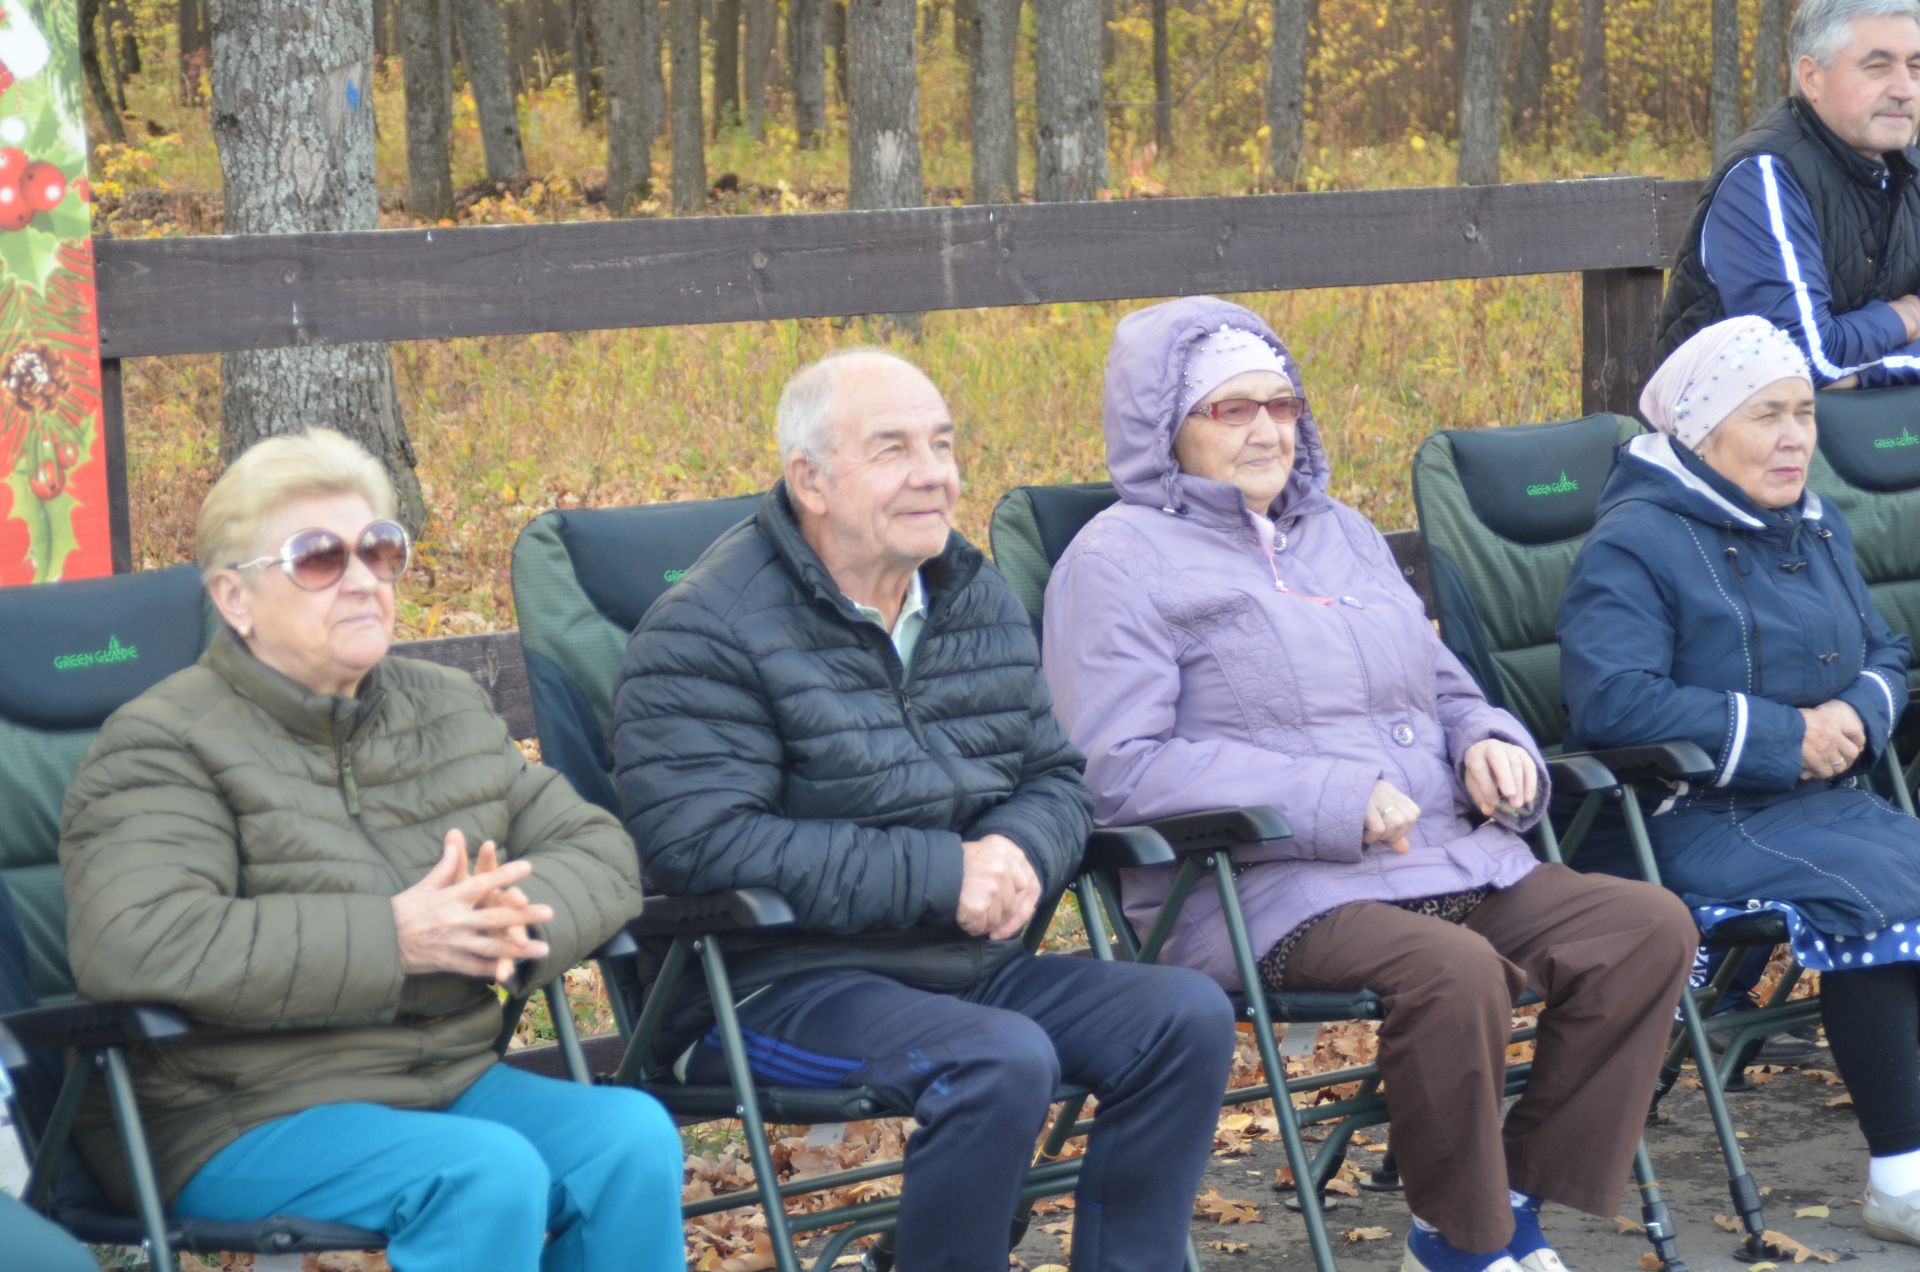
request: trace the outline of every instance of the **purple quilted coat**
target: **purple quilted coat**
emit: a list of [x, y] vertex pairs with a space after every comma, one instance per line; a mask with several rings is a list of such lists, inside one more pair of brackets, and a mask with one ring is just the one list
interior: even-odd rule
[[[1477, 740], [1499, 738], [1539, 753], [1518, 720], [1489, 705], [1460, 663], [1442, 646], [1379, 533], [1361, 515], [1327, 495], [1328, 462], [1311, 411], [1299, 421], [1293, 476], [1266, 519], [1247, 512], [1236, 487], [1180, 472], [1171, 452], [1180, 376], [1191, 343], [1224, 323], [1259, 333], [1279, 348], [1296, 386], [1301, 378], [1286, 349], [1258, 317], [1238, 306], [1209, 297], [1172, 302], [1132, 314], [1119, 324], [1107, 364], [1104, 419], [1109, 471], [1122, 499], [1083, 528], [1053, 573], [1046, 595], [1044, 665], [1059, 717], [1086, 758], [1098, 825], [1126, 824], [1218, 806], [1271, 804], [1283, 811], [1295, 835], [1236, 850], [1241, 895], [1258, 958], [1298, 925], [1342, 905], [1363, 900], [1398, 901], [1517, 882], [1535, 863], [1517, 825], [1482, 822], [1464, 792], [1458, 761]], [[1199, 968], [1230, 989], [1240, 987], [1212, 889], [1191, 896], [1166, 950], [1168, 960]], [[1407, 854], [1362, 845], [1364, 806], [1381, 778], [1405, 792], [1422, 810]], [[1172, 868], [1134, 870], [1124, 882], [1125, 909], [1136, 926], [1152, 923], [1171, 886]]]

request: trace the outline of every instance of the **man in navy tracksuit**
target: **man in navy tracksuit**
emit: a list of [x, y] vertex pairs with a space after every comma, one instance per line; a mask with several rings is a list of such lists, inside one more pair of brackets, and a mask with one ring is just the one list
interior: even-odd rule
[[1657, 329], [1657, 358], [1662, 360], [1688, 336], [1723, 317], [1752, 314], [1766, 318], [1791, 335], [1807, 355], [1817, 388], [1920, 384], [1920, 187], [1920, 153], [1912, 145], [1920, 107], [1920, 0], [1808, 0], [1798, 12], [1790, 36], [1795, 91], [1733, 145], [1707, 184], [1670, 280]]
[[[1704, 188], [1668, 286], [1656, 332], [1656, 363], [1699, 330], [1728, 316], [1762, 316], [1789, 334], [1806, 354], [1817, 388], [1838, 389], [1920, 383], [1920, 197], [1920, 152], [1912, 146], [1920, 110], [1920, 0], [1805, 0], [1789, 34], [1794, 91], [1732, 146]], [[1751, 1007], [1747, 995], [1764, 970], [1768, 950], [1756, 950], [1715, 1011]], [[1812, 1037], [1777, 1036], [1753, 1060], [1792, 1064], [1813, 1058]], [[1715, 959], [1703, 948], [1694, 973], [1697, 986], [1712, 974]]]

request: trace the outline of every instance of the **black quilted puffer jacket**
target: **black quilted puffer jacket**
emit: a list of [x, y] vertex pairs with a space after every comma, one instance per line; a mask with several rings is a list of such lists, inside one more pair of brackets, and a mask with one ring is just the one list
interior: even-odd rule
[[787, 897], [802, 929], [728, 947], [737, 992], [819, 967], [864, 968], [929, 989], [955, 993], [976, 984], [1019, 950], [1019, 942], [970, 937], [956, 926], [963, 841], [1003, 833], [1023, 848], [1050, 897], [1071, 881], [1090, 827], [1091, 799], [1080, 777], [1083, 762], [1052, 713], [1030, 620], [997, 571], [958, 534], [922, 570], [929, 616], [907, 674], [886, 632], [860, 617], [801, 536], [782, 482], [770, 491], [753, 517], [725, 533], [644, 616], [628, 646], [614, 704], [615, 782], [648, 879], [668, 895], [688, 895], [746, 886], [769, 886]]

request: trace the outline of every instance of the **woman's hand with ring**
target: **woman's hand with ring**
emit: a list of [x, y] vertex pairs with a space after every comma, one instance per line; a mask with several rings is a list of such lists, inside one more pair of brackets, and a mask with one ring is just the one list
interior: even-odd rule
[[1418, 805], [1387, 781], [1381, 780], [1376, 782], [1364, 813], [1363, 845], [1384, 844], [1395, 852], [1405, 854], [1411, 846], [1406, 836], [1421, 814]]

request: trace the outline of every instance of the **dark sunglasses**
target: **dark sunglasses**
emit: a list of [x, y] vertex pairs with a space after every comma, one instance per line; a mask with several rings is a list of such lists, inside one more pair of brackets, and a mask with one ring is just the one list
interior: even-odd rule
[[1249, 425], [1254, 421], [1259, 410], [1264, 406], [1273, 422], [1287, 424], [1296, 423], [1305, 412], [1306, 402], [1303, 397], [1287, 395], [1264, 400], [1238, 397], [1196, 406], [1190, 414], [1208, 416], [1218, 422], [1236, 427]]
[[[325, 529], [311, 528], [296, 532], [284, 543], [277, 554], [235, 564], [230, 569], [243, 570], [277, 564], [295, 585], [307, 590], [323, 590], [339, 582], [347, 571], [348, 549], [342, 538]], [[383, 519], [372, 522], [362, 532], [353, 551], [378, 581], [393, 582], [404, 573], [410, 562], [411, 546], [407, 531], [395, 521]]]

